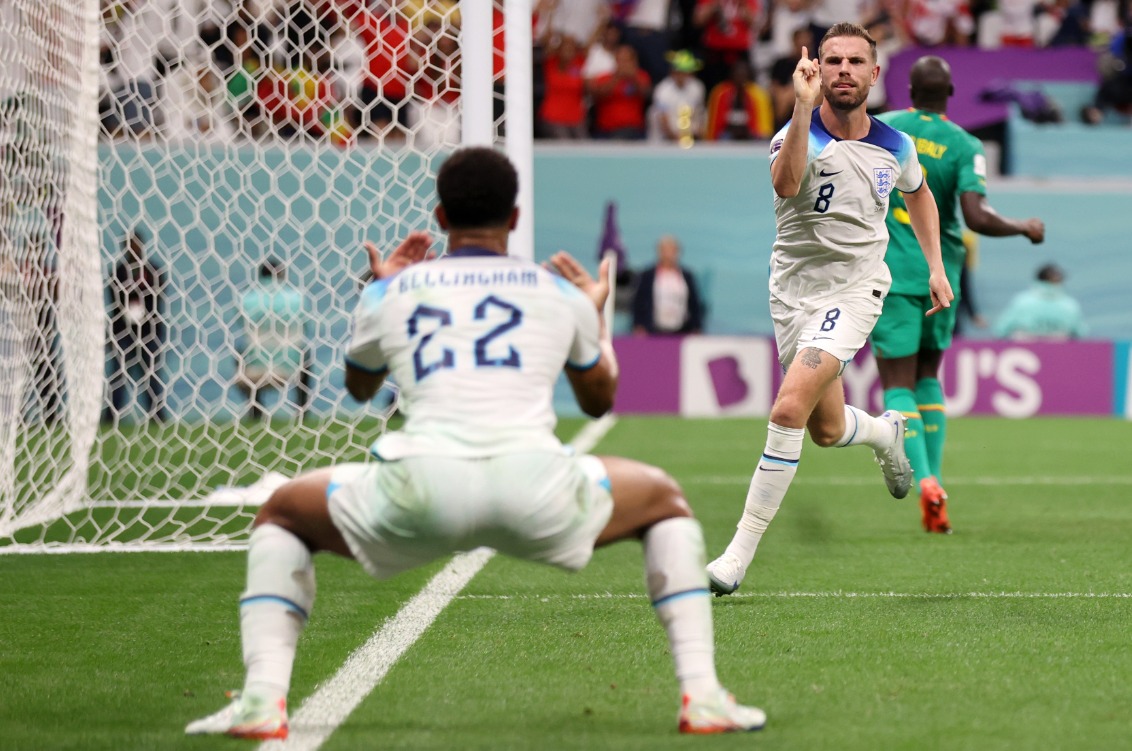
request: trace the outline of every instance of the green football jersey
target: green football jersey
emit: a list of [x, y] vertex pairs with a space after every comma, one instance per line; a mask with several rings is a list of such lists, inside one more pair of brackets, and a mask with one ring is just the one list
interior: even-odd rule
[[[986, 196], [986, 156], [981, 142], [941, 114], [913, 109], [883, 113], [878, 118], [910, 136], [915, 144], [920, 162], [939, 210], [942, 258], [952, 289], [958, 294], [960, 272], [965, 259], [962, 220], [959, 215], [959, 196], [966, 191]], [[893, 279], [891, 292], [909, 295], [929, 295], [928, 267], [912, 229], [903, 195], [897, 192], [892, 196], [886, 220], [890, 238], [885, 259]]]

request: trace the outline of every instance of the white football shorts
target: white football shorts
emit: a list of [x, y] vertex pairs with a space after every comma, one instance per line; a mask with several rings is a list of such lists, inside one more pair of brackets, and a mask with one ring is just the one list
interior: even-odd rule
[[340, 465], [334, 469], [327, 493], [330, 516], [353, 554], [370, 575], [381, 580], [456, 552], [486, 546], [514, 557], [576, 571], [584, 567], [592, 556], [594, 544], [612, 514], [613, 507], [605, 465], [596, 457], [543, 451], [505, 454], [487, 458], [467, 459], [432, 455], [403, 458], [397, 461]]
[[825, 351], [841, 361], [843, 368], [865, 344], [883, 309], [883, 297], [870, 293], [852, 297], [844, 296], [811, 302], [802, 301], [795, 305], [789, 305], [773, 295], [769, 301], [781, 366], [786, 370], [801, 350], [811, 347]]

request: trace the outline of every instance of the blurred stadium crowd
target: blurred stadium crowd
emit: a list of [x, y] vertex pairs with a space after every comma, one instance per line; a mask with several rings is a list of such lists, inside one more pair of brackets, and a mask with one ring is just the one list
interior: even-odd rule
[[[453, 0], [102, 0], [100, 117], [104, 139], [177, 141], [259, 139], [299, 140], [340, 145], [411, 140], [417, 148], [458, 139], [461, 65], [459, 4]], [[541, 0], [533, 4], [536, 136], [549, 139], [645, 139], [690, 144], [699, 140], [767, 139], [789, 116], [793, 101], [791, 74], [803, 45], [813, 54], [824, 30], [840, 20], [858, 20], [878, 39], [881, 62], [904, 47], [977, 46], [985, 48], [1089, 45], [1100, 51], [1127, 45], [1131, 0]], [[498, 114], [504, 80], [502, 2], [495, 1], [494, 64]], [[869, 105], [876, 112], [886, 108], [884, 85], [874, 88]]]

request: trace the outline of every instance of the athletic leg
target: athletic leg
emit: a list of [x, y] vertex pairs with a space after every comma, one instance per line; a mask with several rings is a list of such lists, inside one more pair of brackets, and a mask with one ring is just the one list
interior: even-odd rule
[[750, 482], [742, 515], [738, 523], [736, 532], [723, 554], [707, 567], [713, 591], [718, 595], [730, 594], [736, 590], [744, 577], [765, 531], [777, 512], [796, 473], [801, 453], [805, 426], [817, 404], [832, 389], [840, 393], [841, 385], [838, 376], [841, 364], [834, 356], [814, 348], [802, 350], [790, 365], [771, 412], [766, 445]]
[[760, 729], [765, 723], [765, 714], [760, 710], [739, 706], [720, 686], [715, 670], [712, 616], [706, 575], [704, 571], [705, 547], [700, 525], [693, 517], [679, 485], [661, 469], [627, 459], [612, 457], [600, 457], [607, 471], [614, 508], [609, 521], [595, 544], [599, 546], [629, 537], [640, 537], [643, 543], [646, 587], [656, 615], [666, 631], [684, 701], [680, 719], [681, 733], [705, 733]]
[[943, 449], [946, 437], [946, 426], [947, 422], [943, 392], [938, 377], [943, 354], [943, 350], [934, 349], [921, 351], [915, 391], [919, 411], [923, 418], [926, 460], [935, 479], [921, 488], [921, 504], [924, 526], [927, 531], [946, 534], [952, 532], [946, 506], [947, 494], [941, 486]]
[[249, 544], [246, 588], [240, 598], [240, 625], [246, 676], [243, 691], [230, 706], [185, 728], [188, 734], [223, 734], [251, 738], [285, 738], [287, 734], [286, 702], [298, 640], [315, 600], [315, 580], [311, 554], [324, 549], [350, 558], [348, 547], [330, 518], [326, 497], [332, 470], [328, 468], [305, 474], [280, 487], [258, 512]]
[[934, 476], [929, 462], [925, 440], [924, 422], [918, 407], [915, 393], [916, 375], [919, 362], [919, 354], [906, 357], [892, 358], [875, 357], [883, 389], [885, 409], [899, 411], [906, 418], [905, 448], [916, 479], [921, 482]]

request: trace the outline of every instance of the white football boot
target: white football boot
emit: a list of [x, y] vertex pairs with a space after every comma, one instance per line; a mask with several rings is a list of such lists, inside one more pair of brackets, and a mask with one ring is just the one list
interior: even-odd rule
[[731, 694], [721, 687], [715, 695], [704, 699], [693, 700], [688, 694], [683, 697], [682, 706], [679, 716], [679, 732], [683, 734], [710, 734], [753, 731], [762, 729], [766, 723], [766, 713], [758, 708], [739, 705]]
[[884, 448], [874, 450], [876, 462], [880, 465], [888, 491], [894, 498], [903, 499], [908, 495], [912, 483], [913, 473], [905, 451], [905, 440], [906, 420], [902, 413], [892, 410], [887, 410], [879, 418], [894, 426], [894, 436], [892, 442]]
[[274, 702], [253, 697], [245, 697], [236, 692], [229, 692], [228, 696], [234, 700], [228, 706], [218, 712], [188, 724], [184, 732], [189, 735], [210, 734], [257, 740], [286, 739], [288, 735], [288, 722], [286, 710], [286, 700], [281, 698]]

